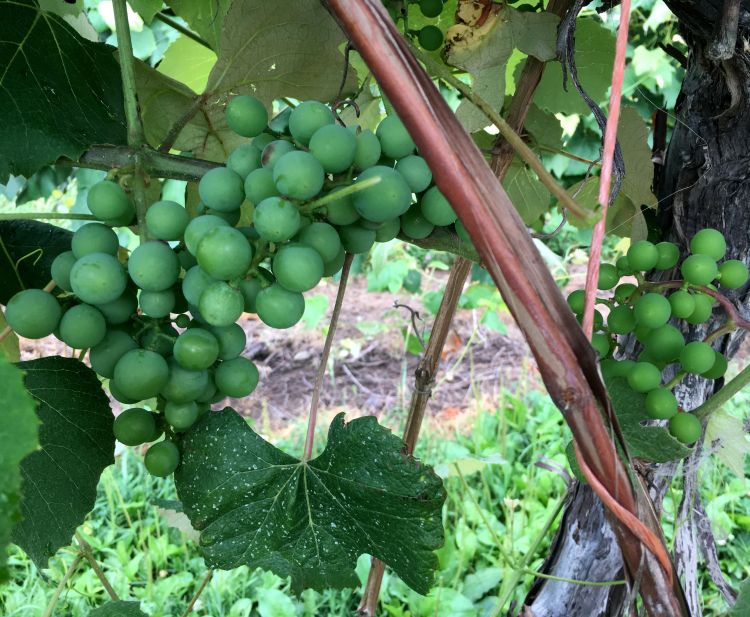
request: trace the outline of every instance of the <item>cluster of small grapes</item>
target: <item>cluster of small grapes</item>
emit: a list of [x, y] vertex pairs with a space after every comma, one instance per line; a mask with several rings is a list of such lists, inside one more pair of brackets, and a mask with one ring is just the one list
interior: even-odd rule
[[[394, 21], [395, 22], [402, 18], [408, 4], [417, 4], [423, 16], [429, 18], [434, 18], [439, 16], [442, 12], [444, 4], [444, 0], [383, 0], [383, 3]], [[429, 51], [434, 51], [438, 49], [442, 46], [444, 38], [442, 31], [435, 25], [429, 24], [413, 32], [422, 48]]]
[[[260, 320], [272, 328], [289, 328], [299, 321], [305, 309], [304, 293], [341, 270], [346, 253], [366, 253], [375, 242], [386, 242], [402, 233], [414, 239], [426, 238], [436, 226], [456, 225], [456, 231], [469, 240], [446, 199], [432, 183], [431, 172], [402, 123], [393, 115], [383, 120], [375, 132], [338, 125], [331, 109], [318, 101], [306, 101], [270, 120], [263, 103], [251, 96], [237, 96], [226, 107], [227, 124], [240, 135], [253, 139], [233, 150], [224, 167], [216, 167], [204, 175], [199, 184], [199, 214], [191, 219], [185, 208], [172, 200], [152, 203], [145, 213], [145, 240], [128, 256], [111, 226], [133, 224], [134, 206], [119, 184], [108, 179], [93, 186], [88, 195], [88, 208], [101, 222], [86, 223], [73, 234], [70, 250], [58, 255], [52, 264], [52, 278], [61, 294], [33, 288], [19, 292], [7, 303], [6, 318], [13, 331], [26, 338], [42, 338], [53, 333], [71, 348], [88, 350], [91, 367], [108, 382], [112, 397], [130, 406], [156, 397], [156, 413], [138, 406], [119, 414], [113, 427], [118, 441], [131, 446], [154, 442], [166, 433], [166, 438], [148, 448], [145, 461], [149, 472], [163, 477], [173, 472], [179, 462], [178, 434], [190, 428], [212, 405], [225, 398], [249, 396], [258, 383], [258, 370], [250, 360], [241, 356], [247, 340], [238, 322], [243, 312], [257, 313]], [[252, 212], [252, 225], [237, 227], [243, 212]]]
[[[700, 437], [701, 427], [697, 416], [679, 410], [677, 400], [670, 387], [676, 385], [675, 380], [663, 385], [662, 372], [668, 364], [678, 363], [678, 379], [688, 373], [700, 375], [708, 379], [720, 379], [727, 369], [727, 359], [711, 347], [710, 340], [686, 342], [682, 332], [668, 321], [673, 318], [685, 320], [688, 324], [700, 324], [709, 320], [717, 300], [705, 291], [717, 291], [716, 283], [727, 289], [737, 289], [748, 281], [748, 268], [739, 260], [726, 260], [719, 264], [726, 252], [726, 242], [722, 234], [714, 229], [702, 229], [690, 240], [690, 253], [679, 266], [683, 281], [666, 283], [646, 281], [642, 273], [652, 270], [670, 270], [678, 265], [680, 258], [679, 248], [671, 242], [652, 243], [644, 240], [633, 243], [625, 256], [620, 257], [615, 264], [601, 264], [598, 286], [599, 290], [613, 290], [613, 298], [596, 300], [610, 308], [606, 323], [600, 311], [595, 311], [592, 344], [600, 359], [603, 376], [624, 378], [633, 390], [646, 394], [645, 407], [647, 414], [654, 419], [667, 420], [670, 433], [683, 443], [693, 443]], [[636, 360], [617, 360], [612, 357], [617, 347], [617, 336], [631, 334], [642, 344], [643, 350]], [[568, 304], [580, 320], [584, 307], [584, 290], [577, 290], [568, 295]], [[624, 276], [635, 276], [635, 283], [619, 281]], [[660, 291], [676, 288], [668, 297]]]

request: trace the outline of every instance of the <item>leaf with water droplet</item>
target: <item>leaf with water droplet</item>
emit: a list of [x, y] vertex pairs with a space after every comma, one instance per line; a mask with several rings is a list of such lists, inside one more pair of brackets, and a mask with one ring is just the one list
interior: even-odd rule
[[291, 576], [294, 590], [354, 587], [359, 584], [355, 569], [360, 554], [372, 554], [386, 563], [414, 590], [425, 594], [431, 586], [437, 561], [434, 551], [444, 543], [441, 513], [446, 494], [441, 481], [431, 468], [403, 453], [404, 442], [378, 423], [374, 417], [362, 417], [345, 424], [342, 413], [332, 421], [326, 449], [317, 458], [305, 463], [282, 452], [258, 436], [234, 410], [228, 408], [209, 414], [184, 437], [182, 444], [182, 462], [175, 475], [178, 494], [195, 529], [201, 531], [201, 546], [208, 568], [230, 569], [243, 565], [266, 568], [281, 576]]

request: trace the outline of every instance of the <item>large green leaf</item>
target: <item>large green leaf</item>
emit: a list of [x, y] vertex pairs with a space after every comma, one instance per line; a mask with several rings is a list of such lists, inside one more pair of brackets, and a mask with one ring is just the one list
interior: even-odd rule
[[441, 512], [445, 494], [441, 481], [432, 470], [402, 452], [403, 442], [378, 423], [374, 417], [361, 417], [345, 425], [342, 413], [336, 417], [330, 427], [327, 447], [320, 456], [306, 463], [287, 455], [259, 437], [232, 408], [209, 414], [183, 439], [183, 460], [175, 475], [178, 493], [194, 527], [201, 531], [201, 545], [208, 567], [229, 569], [244, 565], [269, 569], [281, 576], [291, 576], [294, 589], [358, 586], [355, 566], [360, 553], [372, 554], [387, 563], [408, 585], [423, 594], [429, 590], [437, 560], [433, 551], [443, 544]]
[[23, 479], [22, 520], [13, 531], [12, 540], [24, 549], [40, 569], [46, 567], [48, 558], [62, 546], [69, 544], [74, 532], [94, 505], [97, 484], [102, 471], [113, 462], [115, 441], [112, 430], [113, 417], [108, 400], [95, 373], [78, 360], [54, 356], [17, 364], [26, 373], [24, 385], [38, 404], [38, 415], [41, 422], [39, 433], [40, 449], [24, 459], [21, 465]]
[[195, 92], [202, 92], [205, 87], [210, 73], [217, 59], [216, 53], [186, 36], [181, 36], [168, 47], [158, 67], [158, 71], [174, 79], [183, 83]]
[[[459, 35], [454, 37], [446, 48], [447, 62], [471, 74], [473, 91], [481, 96], [496, 109], [501, 109], [505, 93], [506, 66], [514, 48], [543, 61], [552, 60], [555, 56], [556, 30], [559, 18], [551, 13], [522, 12], [506, 6], [500, 11], [488, 18], [481, 28], [468, 28], [458, 31]], [[474, 132], [490, 124], [483, 113], [471, 103], [465, 100], [458, 106], [457, 116], [468, 132]]]
[[92, 144], [125, 144], [126, 135], [119, 68], [110, 47], [84, 39], [59, 15], [41, 10], [32, 0], [2, 0], [0, 7], [0, 111], [0, 183], [11, 174], [29, 176], [40, 167], [52, 163], [62, 155], [75, 159]]
[[[161, 143], [175, 122], [196, 104], [196, 113], [181, 132], [173, 147], [206, 159], [223, 161], [231, 150], [243, 140], [229, 130], [224, 117], [225, 106], [232, 96], [239, 94], [251, 94], [262, 100], [270, 110], [273, 99], [287, 97], [328, 101], [337, 95], [344, 64], [341, 48], [345, 40], [340, 28], [320, 3], [283, 0], [271, 3], [260, 0], [247, 0], [233, 3], [225, 17], [216, 63], [211, 72], [202, 98], [184, 85], [143, 65], [138, 66], [137, 77], [147, 136], [153, 146]], [[356, 84], [356, 72], [350, 69], [347, 92]]]
[[654, 168], [651, 149], [648, 142], [649, 134], [649, 128], [636, 109], [632, 107], [624, 107], [619, 120], [617, 135], [618, 141], [622, 150], [625, 166], [625, 175], [623, 179], [621, 190], [638, 207], [643, 206], [656, 207], [656, 199], [651, 189]]
[[41, 288], [51, 281], [51, 263], [57, 255], [70, 249], [71, 232], [59, 227], [35, 221], [0, 221], [0, 304], [6, 304], [9, 298], [22, 289], [35, 287]]
[[551, 195], [548, 189], [543, 185], [534, 172], [527, 168], [523, 162], [516, 158], [511, 165], [502, 183], [515, 207], [527, 225], [532, 223], [548, 210], [551, 204]]
[[142, 610], [141, 612], [139, 602], [123, 601], [112, 601], [90, 612], [88, 617], [148, 617]]
[[222, 28], [227, 11], [232, 3], [232, 0], [166, 0], [166, 4], [179, 16], [187, 22], [191, 29], [201, 36], [214, 49], [218, 49], [221, 36]]
[[7, 556], [6, 549], [11, 537], [11, 531], [20, 518], [21, 484], [20, 462], [38, 447], [38, 428], [39, 422], [35, 413], [35, 402], [24, 387], [22, 371], [8, 362], [4, 356], [0, 355], [0, 424], [0, 583], [9, 577], [6, 566]]

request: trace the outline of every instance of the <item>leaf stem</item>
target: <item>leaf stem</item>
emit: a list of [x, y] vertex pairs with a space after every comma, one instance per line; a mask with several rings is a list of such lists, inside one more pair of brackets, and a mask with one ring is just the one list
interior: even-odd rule
[[699, 406], [692, 411], [701, 421], [707, 418], [710, 414], [719, 409], [746, 386], [750, 383], [750, 364], [739, 373], [712, 396]]
[[89, 214], [57, 212], [43, 212], [39, 213], [31, 212], [11, 212], [9, 213], [0, 213], [0, 221], [19, 220], [97, 220], [96, 216]]
[[351, 195], [369, 188], [381, 182], [381, 176], [374, 176], [351, 184], [341, 189], [331, 191], [326, 195], [309, 203], [303, 205], [300, 209], [300, 213], [307, 214], [332, 202]]
[[158, 12], [153, 16], [157, 19], [206, 48], [213, 51], [210, 44], [197, 34], [177, 21], [173, 18], [167, 15], [162, 12]]
[[312, 455], [320, 394], [325, 373], [343, 302], [352, 261], [354, 256], [350, 253], [346, 253], [341, 273], [336, 299], [331, 317], [329, 329], [324, 344], [312, 394], [310, 408], [308, 425], [303, 454], [302, 461], [308, 461]]
[[212, 578], [215, 570], [209, 570], [205, 576], [196, 592], [190, 601], [186, 609], [182, 615], [182, 617], [187, 617], [192, 611], [196, 603], [200, 597], [205, 588]]
[[50, 617], [53, 613], [54, 609], [65, 586], [77, 569], [84, 556], [80, 553], [75, 556], [73, 561], [66, 571], [63, 577], [56, 588], [42, 616], [43, 617]]
[[75, 537], [80, 546], [81, 553], [86, 558], [102, 584], [112, 601], [118, 601], [119, 597], [112, 587], [106, 576], [95, 558], [91, 547], [87, 541], [76, 531]]

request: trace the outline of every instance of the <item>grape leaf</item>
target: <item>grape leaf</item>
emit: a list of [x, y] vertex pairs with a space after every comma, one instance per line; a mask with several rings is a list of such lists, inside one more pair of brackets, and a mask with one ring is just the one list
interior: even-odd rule
[[651, 148], [648, 143], [649, 129], [645, 122], [636, 109], [632, 107], [623, 107], [620, 117], [617, 134], [618, 141], [622, 150], [625, 166], [625, 175], [623, 179], [621, 190], [637, 206], [645, 205], [651, 207], [656, 207], [656, 199], [651, 189], [651, 180], [653, 176], [653, 165]]
[[70, 249], [71, 232], [59, 227], [35, 221], [15, 220], [17, 221], [0, 221], [0, 304], [6, 304], [10, 297], [24, 288], [41, 288], [51, 281], [51, 263], [57, 255]]
[[739, 593], [735, 604], [732, 608], [731, 617], [750, 617], [750, 579], [747, 579], [740, 584]]
[[24, 549], [39, 569], [46, 567], [48, 558], [60, 547], [69, 544], [74, 532], [94, 505], [99, 477], [104, 468], [113, 463], [115, 441], [112, 430], [113, 417], [108, 400], [95, 373], [78, 360], [53, 356], [19, 363], [18, 367], [25, 371], [25, 386], [38, 405], [40, 449], [24, 459], [20, 467], [23, 479], [22, 520], [14, 529], [12, 540]]
[[216, 61], [217, 57], [215, 53], [186, 36], [180, 36], [170, 45], [158, 67], [157, 71], [183, 83], [195, 92], [202, 92], [205, 87], [210, 73]]
[[[463, 25], [452, 28], [449, 33], [450, 41], [446, 46], [446, 59], [448, 63], [462, 69], [471, 74], [473, 91], [482, 97], [495, 109], [501, 108], [505, 94], [506, 66], [514, 48], [547, 62], [555, 57], [556, 30], [559, 18], [551, 13], [522, 12], [506, 6], [487, 18], [480, 27]], [[485, 115], [469, 101], [463, 100], [455, 114], [468, 132], [474, 132], [490, 124]]]
[[111, 47], [83, 39], [60, 15], [42, 10], [31, 0], [4, 1], [0, 2], [0, 59], [0, 109], [4, 110], [0, 129], [0, 182], [4, 182], [10, 174], [29, 176], [42, 166], [52, 163], [62, 155], [76, 160], [83, 151], [93, 144], [126, 144], [126, 135], [120, 74]]
[[441, 512], [445, 494], [441, 481], [430, 468], [403, 454], [403, 442], [369, 415], [344, 424], [343, 413], [336, 416], [329, 430], [328, 445], [320, 456], [306, 463], [287, 455], [259, 437], [232, 408], [209, 414], [186, 435], [182, 443], [182, 462], [175, 475], [178, 494], [194, 527], [201, 532], [201, 547], [209, 568], [231, 569], [243, 565], [266, 568], [281, 576], [291, 576], [294, 589], [358, 586], [355, 566], [360, 553], [372, 554], [387, 563], [410, 587], [423, 594], [429, 590], [437, 560], [433, 551], [443, 544]]
[[146, 613], [140, 610], [140, 603], [128, 601], [113, 601], [93, 610], [89, 613], [89, 617], [147, 617]]
[[227, 11], [232, 4], [232, 0], [212, 0], [195, 2], [195, 0], [166, 0], [166, 4], [172, 9], [174, 13], [186, 21], [190, 28], [202, 37], [214, 50], [218, 49], [221, 36], [222, 28]]
[[[162, 8], [162, 0], [127, 0], [131, 8], [140, 15], [145, 23], [151, 23], [154, 17]], [[213, 2], [209, 2], [205, 4], [213, 4]]]
[[38, 429], [39, 423], [35, 411], [35, 402], [24, 387], [22, 371], [11, 364], [0, 354], [0, 382], [3, 386], [0, 390], [0, 441], [0, 583], [8, 579], [8, 574], [6, 565], [7, 557], [6, 549], [11, 537], [11, 531], [20, 518], [21, 484], [20, 464], [23, 459], [38, 447]]
[[[646, 220], [640, 208], [635, 205], [626, 194], [621, 191], [607, 211], [606, 233], [628, 238], [634, 241], [647, 238], [648, 230]], [[595, 209], [598, 205], [599, 185], [599, 177], [576, 183], [569, 191], [574, 197], [577, 203], [585, 208]], [[575, 216], [569, 215], [569, 221], [578, 228], [591, 227]]]
[[607, 388], [629, 452], [633, 456], [653, 462], [661, 463], [686, 457], [693, 451], [670, 435], [666, 428], [655, 426], [644, 426], [640, 423], [649, 419], [645, 411], [645, 395], [632, 390], [623, 378], [606, 379]]
[[524, 124], [524, 130], [531, 134], [536, 144], [555, 149], [561, 148], [563, 144], [562, 140], [563, 130], [559, 120], [551, 113], [545, 112], [535, 105], [532, 104], [529, 109]]
[[[614, 58], [614, 37], [612, 32], [593, 19], [583, 18], [578, 20], [575, 41], [575, 58], [582, 86], [595, 102], [605, 101], [611, 83]], [[557, 63], [550, 63], [546, 68], [535, 94], [534, 103], [542, 108], [555, 113], [588, 115], [590, 110], [568, 79], [568, 91], [563, 90], [563, 79], [561, 65]]]
[[512, 163], [502, 183], [507, 192], [509, 197], [523, 220], [527, 225], [532, 223], [548, 210], [551, 204], [551, 194], [532, 171], [528, 169], [523, 162], [516, 158]]
[[724, 410], [720, 410], [710, 415], [706, 429], [706, 443], [710, 445], [711, 450], [715, 450], [718, 458], [725, 464], [740, 478], [745, 478], [745, 457], [750, 454], [750, 441], [742, 420], [730, 414]]

